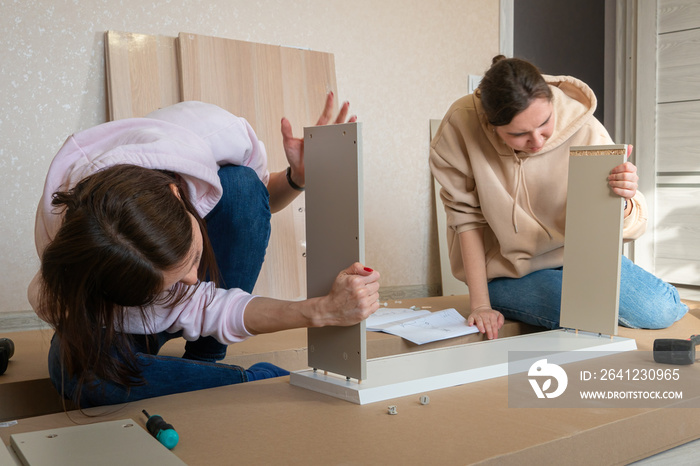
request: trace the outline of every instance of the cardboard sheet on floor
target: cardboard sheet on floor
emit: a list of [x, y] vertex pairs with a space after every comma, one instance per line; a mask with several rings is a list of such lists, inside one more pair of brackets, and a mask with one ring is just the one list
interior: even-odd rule
[[[509, 378], [502, 377], [431, 392], [429, 405], [421, 405], [418, 395], [410, 395], [390, 402], [398, 408], [398, 415], [387, 415], [387, 403], [355, 404], [290, 385], [287, 377], [154, 398], [124, 405], [87, 409], [85, 415], [75, 411], [25, 419], [10, 427], [0, 429], [0, 440], [9, 446], [11, 435], [88, 423], [142, 417], [141, 409], [161, 415], [177, 429], [181, 440], [172, 452], [187, 464], [230, 464], [232, 457], [242, 464], [326, 464], [352, 461], [358, 464], [479, 464], [498, 465], [551, 464], [553, 458], [564, 464], [626, 464], [700, 437], [700, 420], [695, 409], [661, 408], [626, 408], [622, 409], [580, 408], [525, 409], [509, 407]], [[639, 349], [650, 352], [655, 338], [683, 338], [700, 333], [700, 306], [690, 301], [692, 312], [664, 331], [620, 328], [620, 335], [637, 340]], [[464, 314], [469, 310], [467, 295], [410, 300], [390, 304], [409, 306], [454, 307]], [[367, 336], [376, 343], [390, 343], [393, 349], [412, 351], [422, 348], [390, 335], [373, 333]], [[449, 341], [430, 343], [431, 348], [444, 347]], [[461, 339], [471, 341], [479, 335], [470, 335]], [[293, 341], [305, 341], [301, 332]], [[690, 367], [700, 370], [698, 363]]]
[[[8, 364], [7, 370], [0, 378], [0, 422], [9, 421], [61, 411], [64, 409], [63, 401], [49, 379], [47, 359], [53, 330], [45, 329], [4, 333], [0, 332], [0, 338], [9, 338], [15, 343], [15, 352]], [[67, 409], [73, 409], [73, 405], [67, 402]]]
[[[280, 171], [289, 166], [283, 151], [280, 123], [282, 117], [288, 117], [296, 137], [303, 137], [303, 127], [315, 124], [324, 107], [326, 95], [331, 90], [337, 95], [333, 54], [184, 33], [179, 36], [179, 58], [183, 100], [200, 100], [218, 105], [248, 120], [267, 149], [269, 171]], [[271, 237], [263, 267], [254, 292], [266, 296], [285, 299], [297, 299], [306, 296], [304, 195], [302, 194], [287, 208], [273, 215]]]

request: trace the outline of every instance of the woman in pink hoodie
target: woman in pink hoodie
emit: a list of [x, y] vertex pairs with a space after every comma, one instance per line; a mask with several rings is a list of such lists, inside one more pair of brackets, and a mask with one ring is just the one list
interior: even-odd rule
[[[378, 309], [379, 273], [355, 263], [339, 274], [327, 296], [296, 302], [283, 301], [251, 295], [264, 258], [270, 231], [270, 214], [283, 208], [304, 189], [303, 141], [293, 137], [289, 121], [282, 119], [283, 144], [290, 167], [278, 173], [268, 172], [265, 149], [247, 122], [213, 105], [197, 102], [183, 102], [139, 118], [120, 120], [97, 126], [70, 136], [51, 163], [36, 218], [35, 240], [42, 267], [29, 286], [29, 299], [37, 314], [56, 330], [49, 353], [50, 378], [60, 393], [83, 407], [117, 403], [289, 374], [285, 370], [264, 362], [247, 369], [214, 362], [224, 358], [227, 345], [245, 340], [253, 335], [293, 328], [356, 324]], [[159, 348], [169, 339], [183, 336], [187, 341], [183, 358], [158, 356]], [[332, 118], [333, 97], [330, 93], [318, 124], [327, 124]], [[348, 106], [345, 102], [335, 122], [345, 122]]]
[[[456, 101], [447, 112], [431, 144], [430, 164], [432, 172], [442, 187], [441, 194], [447, 216], [450, 257], [453, 274], [469, 286], [471, 313], [467, 321], [491, 338], [496, 338], [505, 317], [549, 328], [559, 327], [569, 151], [570, 146], [614, 144], [605, 129], [594, 116], [596, 97], [586, 84], [569, 76], [544, 76], [528, 61], [497, 56], [482, 80], [477, 91]], [[621, 264], [619, 323], [628, 327], [665, 328], [688, 312], [675, 288], [637, 266], [623, 256]], [[636, 166], [627, 162], [613, 169], [608, 179], [610, 190], [626, 200], [623, 235], [626, 240], [636, 239], [645, 231], [647, 212], [643, 195], [637, 189]]]

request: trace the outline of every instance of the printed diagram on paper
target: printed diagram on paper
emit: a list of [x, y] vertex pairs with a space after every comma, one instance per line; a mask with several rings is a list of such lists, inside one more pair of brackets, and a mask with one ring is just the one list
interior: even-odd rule
[[368, 331], [380, 331], [401, 337], [419, 345], [427, 343], [456, 337], [479, 332], [476, 326], [468, 326], [465, 318], [452, 308], [434, 312], [423, 310], [416, 311], [411, 309], [389, 308], [379, 310], [367, 319], [366, 324]]

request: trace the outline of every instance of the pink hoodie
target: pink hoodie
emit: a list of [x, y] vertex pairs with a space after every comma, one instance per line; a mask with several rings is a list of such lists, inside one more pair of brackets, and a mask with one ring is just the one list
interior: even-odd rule
[[[70, 136], [52, 161], [46, 179], [43, 194], [37, 210], [35, 228], [35, 241], [39, 258], [60, 227], [63, 215], [55, 212], [51, 204], [54, 192], [69, 190], [84, 178], [104, 168], [119, 164], [131, 164], [149, 168], [168, 170], [179, 174], [187, 184], [192, 202], [202, 218], [218, 203], [223, 192], [217, 173], [219, 166], [226, 165], [248, 166], [254, 170], [263, 183], [267, 184], [269, 177], [265, 148], [247, 121], [211, 104], [190, 101], [177, 104], [154, 112], [143, 118], [124, 119], [102, 124]], [[189, 298], [174, 308], [156, 307], [148, 329], [134, 309], [128, 309], [125, 332], [136, 333], [176, 332], [182, 330], [184, 338], [191, 340], [210, 335], [225, 343], [240, 342], [252, 335], [245, 329], [243, 318], [245, 306], [254, 297], [239, 289], [214, 289], [213, 283], [202, 283]], [[38, 302], [41, 276], [39, 271], [31, 282], [28, 291], [28, 298], [35, 311], [41, 317]], [[204, 313], [205, 304], [214, 290], [213, 299]]]

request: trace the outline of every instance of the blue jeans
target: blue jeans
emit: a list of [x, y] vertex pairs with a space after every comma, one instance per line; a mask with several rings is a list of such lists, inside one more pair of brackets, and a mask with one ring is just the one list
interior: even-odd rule
[[[168, 340], [181, 337], [181, 332], [173, 334], [162, 332], [155, 335], [132, 335], [132, 349], [145, 384], [131, 387], [100, 380], [82, 388], [79, 401], [75, 399], [77, 383], [74, 378], [64, 377], [60, 361], [60, 342], [54, 335], [49, 352], [49, 373], [53, 384], [64, 396], [78, 402], [82, 408], [94, 406], [128, 402], [153, 397], [287, 375], [288, 371], [268, 363], [258, 363], [246, 370], [238, 366], [214, 362], [225, 357], [227, 347], [211, 337], [205, 337], [193, 342], [186, 342], [183, 358], [158, 355], [158, 351]], [[251, 293], [258, 277], [264, 258], [270, 234], [270, 213], [268, 192], [253, 170], [247, 167], [225, 166], [220, 168], [219, 175], [223, 189], [222, 199], [206, 217], [207, 229], [221, 275], [223, 288], [240, 288]]]
[[[491, 281], [488, 286], [492, 308], [501, 312], [505, 318], [519, 321], [538, 326], [554, 329], [559, 327], [562, 281], [562, 267], [554, 269], [540, 270], [520, 278], [498, 278]], [[688, 306], [681, 302], [678, 292], [674, 287], [641, 268], [622, 255], [621, 267], [619, 313], [619, 324], [626, 327], [652, 329], [666, 328], [684, 316], [688, 310]]]

